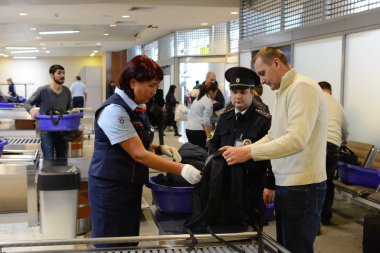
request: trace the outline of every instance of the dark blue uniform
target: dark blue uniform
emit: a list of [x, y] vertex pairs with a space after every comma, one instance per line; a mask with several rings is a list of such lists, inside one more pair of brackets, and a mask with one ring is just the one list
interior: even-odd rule
[[[129, 154], [118, 144], [112, 145], [106, 135], [95, 121], [95, 142], [94, 151], [89, 170], [89, 195], [91, 212], [92, 232], [92, 237], [138, 236], [139, 233], [141, 209], [142, 185], [148, 181], [148, 168], [142, 164], [135, 162]], [[128, 114], [133, 125], [145, 148], [149, 149], [153, 139], [153, 132], [150, 131], [150, 125], [145, 114], [140, 114], [133, 111], [131, 109], [118, 94], [115, 93], [96, 111], [95, 116], [97, 118], [101, 110], [106, 106], [110, 104], [116, 104], [122, 106]], [[109, 246], [115, 246], [138, 245], [136, 244], [104, 244], [96, 246], [106, 247]]]
[[[236, 141], [243, 142], [248, 140], [253, 143], [264, 137], [270, 128], [271, 120], [271, 116], [264, 112], [256, 109], [253, 103], [252, 103], [243, 116], [243, 121], [236, 127], [236, 119], [235, 110], [233, 109], [222, 114], [219, 119], [213, 136], [209, 143], [209, 153], [213, 153], [223, 146], [234, 146]], [[263, 195], [263, 191], [264, 187], [269, 189], [274, 190], [275, 186], [274, 177], [269, 160], [261, 161], [257, 161], [249, 160], [242, 165], [246, 168], [247, 174], [247, 181], [250, 185], [248, 195], [253, 208], [258, 209], [261, 214], [264, 208]]]

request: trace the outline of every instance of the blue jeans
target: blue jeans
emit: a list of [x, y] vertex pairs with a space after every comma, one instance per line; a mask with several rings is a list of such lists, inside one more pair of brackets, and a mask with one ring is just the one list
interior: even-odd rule
[[63, 138], [63, 135], [59, 132], [47, 132], [41, 131], [40, 137], [41, 139], [41, 147], [43, 154], [44, 159], [48, 160], [52, 160], [56, 158], [67, 158], [68, 149], [67, 145], [67, 141]]
[[282, 245], [293, 253], [313, 253], [313, 245], [320, 226], [320, 216], [326, 192], [326, 181], [322, 182], [313, 184], [296, 186], [276, 186], [275, 208], [276, 214], [276, 221], [277, 241]]

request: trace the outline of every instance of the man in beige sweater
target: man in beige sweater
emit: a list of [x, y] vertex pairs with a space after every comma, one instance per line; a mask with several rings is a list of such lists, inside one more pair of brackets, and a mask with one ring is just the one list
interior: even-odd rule
[[264, 160], [271, 159], [273, 172], [276, 180], [275, 199], [277, 241], [293, 253], [304, 253], [313, 252], [313, 244], [319, 228], [321, 210], [326, 192], [326, 173], [325, 168], [327, 133], [327, 108], [325, 99], [321, 90], [317, 83], [309, 78], [301, 75], [291, 68], [283, 52], [277, 48], [267, 47], [261, 49], [254, 58], [254, 67], [263, 84], [269, 85], [276, 93], [276, 101], [272, 115], [272, 124], [268, 134], [258, 141], [248, 146], [240, 147], [222, 147], [223, 155], [229, 165], [244, 162], [250, 159], [257, 160]]

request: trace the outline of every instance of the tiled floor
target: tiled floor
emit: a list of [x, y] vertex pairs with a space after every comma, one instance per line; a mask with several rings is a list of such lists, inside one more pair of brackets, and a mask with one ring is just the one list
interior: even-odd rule
[[[333, 225], [326, 227], [322, 227], [322, 234], [317, 237], [315, 244], [315, 252], [319, 253], [334, 253], [338, 252], [353, 253], [362, 252], [362, 231], [363, 233], [362, 219], [366, 213], [373, 212], [373, 210], [359, 205], [339, 195], [338, 194], [334, 206], [334, 215], [332, 221]], [[12, 213], [10, 214], [0, 214], [0, 241], [34, 240], [42, 238], [38, 227], [27, 227], [27, 217], [26, 213]], [[149, 209], [144, 209], [143, 216], [141, 220], [141, 235], [157, 235], [158, 231]], [[166, 132], [165, 140], [165, 144], [178, 147], [187, 140], [182, 130], [183, 137], [174, 137], [172, 132]], [[89, 157], [92, 155], [93, 145], [93, 137], [84, 141], [84, 156]], [[264, 226], [264, 231], [275, 239], [275, 221], [271, 221], [268, 226]], [[148, 204], [152, 204], [152, 197], [149, 189], [144, 187], [144, 198]], [[13, 249], [6, 249], [4, 252], [14, 251], [18, 248]], [[155, 143], [158, 143], [158, 139], [155, 137]], [[151, 170], [151, 174], [158, 173]]]

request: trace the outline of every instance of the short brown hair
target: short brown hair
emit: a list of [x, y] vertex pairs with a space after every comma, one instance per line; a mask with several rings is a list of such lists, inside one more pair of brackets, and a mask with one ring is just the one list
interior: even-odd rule
[[259, 96], [262, 96], [263, 92], [263, 87], [260, 83], [260, 85], [255, 85], [254, 88], [255, 92], [256, 91]]
[[326, 81], [321, 81], [318, 83], [320, 87], [324, 90], [327, 90], [332, 91], [332, 88], [330, 83]]
[[154, 61], [148, 57], [144, 55], [139, 55], [127, 62], [120, 74], [118, 87], [124, 91], [130, 98], [134, 99], [134, 95], [133, 90], [130, 85], [131, 79], [135, 79], [139, 82], [145, 82], [155, 80], [159, 82], [163, 80], [163, 72], [160, 66]]
[[258, 58], [261, 57], [264, 63], [269, 64], [274, 60], [272, 59], [278, 58], [284, 65], [288, 66], [289, 64], [287, 59], [285, 55], [282, 51], [282, 50], [272, 47], [266, 47], [262, 48], [258, 51], [253, 60], [254, 64]]

